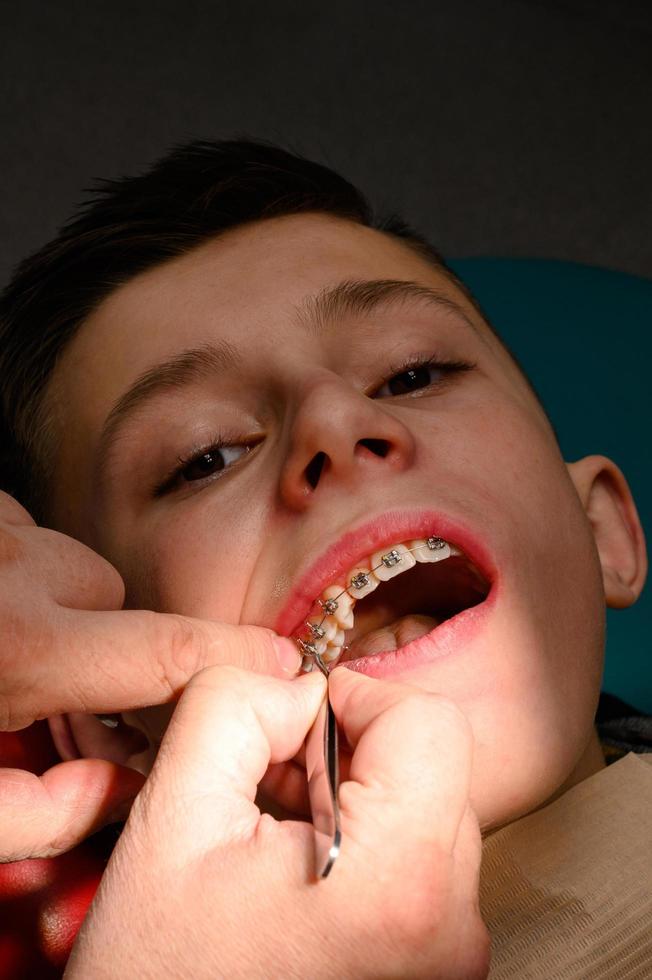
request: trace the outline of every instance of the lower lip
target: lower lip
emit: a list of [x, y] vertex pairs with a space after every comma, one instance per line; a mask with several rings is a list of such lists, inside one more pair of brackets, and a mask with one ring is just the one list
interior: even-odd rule
[[336, 663], [334, 667], [340, 666], [378, 678], [385, 678], [414, 669], [461, 652], [484, 626], [495, 602], [495, 589], [492, 589], [487, 597], [482, 603], [462, 611], [427, 634], [401, 648], [362, 657], [342, 663]]

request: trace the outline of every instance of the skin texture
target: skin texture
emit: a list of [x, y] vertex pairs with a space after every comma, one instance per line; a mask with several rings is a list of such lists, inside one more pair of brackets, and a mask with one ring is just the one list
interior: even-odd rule
[[[51, 526], [84, 542], [118, 568], [126, 587], [126, 606], [269, 627], [283, 605], [296, 572], [350, 528], [394, 508], [428, 506], [463, 522], [483, 541], [499, 569], [500, 591], [486, 628], [461, 651], [395, 678], [454, 700], [469, 722], [475, 739], [470, 802], [485, 832], [539, 807], [605, 765], [593, 726], [603, 665], [605, 603], [622, 608], [636, 600], [646, 575], [643, 534], [625, 480], [611, 461], [593, 455], [568, 466], [562, 459], [546, 418], [516, 367], [471, 304], [442, 273], [405, 245], [376, 231], [321, 214], [272, 219], [234, 230], [119, 287], [92, 315], [62, 356], [47, 394], [62, 439], [54, 482]], [[98, 436], [111, 407], [133, 381], [164, 357], [222, 339], [241, 352], [242, 371], [207, 377], [183, 391], [166, 390], [142, 410], [125, 432], [104, 486], [97, 483]], [[368, 313], [330, 317], [318, 331], [306, 310], [306, 300], [344, 280], [410, 280], [432, 287], [461, 306], [467, 317], [407, 300]], [[222, 431], [230, 444], [257, 443], [249, 454], [228, 450], [233, 466], [155, 497], [152, 492], [178, 460], [209, 444]], [[405, 360], [435, 352], [446, 359], [469, 361], [474, 369], [413, 393], [392, 396], [382, 382]], [[305, 804], [289, 770], [268, 776], [269, 805], [300, 811]], [[91, 755], [97, 720], [71, 714], [72, 728], [81, 751]], [[110, 757], [146, 768], [152, 760], [132, 756], [115, 741]], [[137, 717], [158, 733], [168, 716], [158, 708]], [[315, 487], [306, 479], [306, 469], [319, 452], [326, 460]], [[381, 457], [361, 442], [381, 439], [389, 450]]]
[[[270, 760], [289, 760], [303, 741], [325, 694], [325, 679], [318, 671], [293, 680], [280, 680], [231, 667], [208, 667], [193, 675], [183, 692], [153, 768], [132, 809], [73, 950], [66, 978], [118, 980], [124, 976], [186, 978], [269, 978], [270, 970], [291, 980], [408, 977], [429, 980], [487, 980], [491, 940], [479, 912], [478, 895], [481, 837], [468, 797], [473, 741], [468, 722], [452, 702], [406, 685], [372, 679], [343, 667], [335, 669], [329, 683], [331, 703], [353, 751], [349, 779], [341, 785], [342, 850], [335, 869], [325, 882], [314, 881], [314, 834], [310, 823], [261, 815], [254, 803], [255, 789]], [[444, 742], [450, 747], [445, 759], [436, 759], [434, 748]]]

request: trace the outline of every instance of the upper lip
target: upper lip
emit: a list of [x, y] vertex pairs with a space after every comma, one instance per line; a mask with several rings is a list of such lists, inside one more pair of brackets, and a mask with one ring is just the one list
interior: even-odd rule
[[421, 509], [388, 511], [349, 530], [300, 573], [275, 621], [274, 630], [281, 635], [290, 636], [299, 629], [324, 589], [342, 579], [344, 574], [381, 547], [413, 539], [436, 535], [459, 547], [491, 584], [495, 577], [495, 567], [490, 553], [472, 530], [462, 523], [438, 511]]

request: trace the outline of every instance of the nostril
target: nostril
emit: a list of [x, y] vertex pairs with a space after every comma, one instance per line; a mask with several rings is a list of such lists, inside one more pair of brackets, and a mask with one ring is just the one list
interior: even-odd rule
[[390, 447], [388, 442], [385, 440], [368, 438], [370, 439], [365, 439], [359, 440], [357, 444], [364, 446], [370, 450], [375, 455], [384, 458], [388, 455]]
[[321, 473], [323, 469], [326, 458], [325, 453], [319, 451], [313, 458], [306, 468], [305, 472], [306, 478], [312, 489], [315, 489], [319, 481]]

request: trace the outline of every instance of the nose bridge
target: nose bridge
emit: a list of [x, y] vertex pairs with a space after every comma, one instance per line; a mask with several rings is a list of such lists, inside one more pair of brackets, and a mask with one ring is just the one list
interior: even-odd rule
[[295, 388], [296, 398], [289, 423], [289, 446], [281, 479], [281, 495], [289, 505], [304, 505], [324, 482], [343, 481], [350, 489], [359, 483], [361, 477], [377, 472], [380, 465], [396, 470], [409, 466], [414, 454], [414, 442], [410, 430], [378, 400], [370, 399], [338, 375], [328, 372], [311, 378]]
[[366, 413], [367, 403], [372, 401], [336, 375], [329, 372], [328, 376], [321, 378], [306, 386], [301, 405], [297, 407], [296, 430], [306, 437], [323, 441], [324, 435], [336, 441], [349, 438], [347, 430], [355, 427], [355, 420]]

